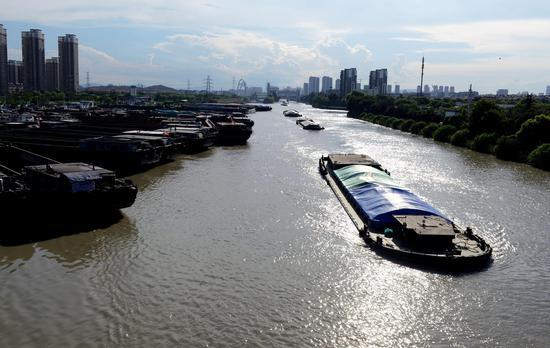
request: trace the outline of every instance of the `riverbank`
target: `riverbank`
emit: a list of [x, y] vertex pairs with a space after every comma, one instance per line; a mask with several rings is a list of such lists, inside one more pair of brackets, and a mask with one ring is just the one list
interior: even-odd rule
[[[543, 143], [535, 147], [528, 147], [520, 142], [524, 138], [531, 140], [532, 132], [529, 128], [541, 128], [546, 129], [550, 123], [550, 116], [540, 115], [519, 130], [517, 134], [499, 137], [496, 133], [482, 133], [474, 136], [467, 128], [460, 128], [450, 124], [402, 119], [390, 116], [363, 113], [357, 116], [347, 116], [397, 130], [422, 136], [440, 142], [449, 143], [456, 146], [468, 148], [475, 151], [494, 155], [499, 159], [528, 164], [543, 170], [550, 171], [550, 143]], [[533, 148], [529, 151], [525, 150]]]

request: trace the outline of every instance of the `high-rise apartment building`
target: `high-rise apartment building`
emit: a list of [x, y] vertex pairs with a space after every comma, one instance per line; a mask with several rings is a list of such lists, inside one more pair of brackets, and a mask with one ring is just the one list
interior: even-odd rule
[[434, 97], [438, 97], [438, 85], [432, 85], [432, 91], [431, 96]]
[[308, 84], [307, 82], [303, 84], [303, 88], [302, 92], [305, 96], [309, 95], [309, 82]]
[[321, 90], [323, 93], [327, 93], [328, 91], [332, 89], [333, 84], [333, 80], [332, 78], [327, 76], [323, 76], [322, 79], [322, 86]]
[[395, 94], [400, 94], [400, 85], [396, 84], [395, 87]]
[[450, 86], [450, 94], [452, 97], [455, 93], [455, 88], [454, 86]]
[[78, 38], [73, 34], [65, 34], [67, 35], [58, 37], [59, 70], [60, 89], [65, 92], [74, 93], [78, 91], [79, 87], [79, 71]]
[[357, 89], [357, 72], [356, 68], [350, 68], [348, 69], [341, 70], [340, 75], [340, 97], [344, 97], [348, 94]]
[[320, 91], [320, 78], [311, 76], [310, 78], [309, 76], [309, 94], [318, 94]]
[[550, 85], [546, 87], [546, 95], [549, 96], [550, 96]]
[[44, 34], [38, 29], [31, 29], [30, 31], [22, 32], [22, 48], [23, 66], [24, 80], [23, 78], [24, 89], [28, 91], [41, 91], [45, 89], [45, 64], [44, 41]]
[[370, 71], [369, 76], [369, 89], [374, 89], [374, 88], [376, 84], [376, 71]]
[[387, 77], [388, 79], [387, 69], [376, 69], [378, 70], [371, 71], [369, 75], [369, 89], [371, 94], [378, 95], [387, 95]]
[[392, 85], [387, 85], [387, 94], [392, 94]]
[[430, 92], [430, 87], [427, 83], [425, 86], [424, 84], [424, 88], [423, 93], [424, 95], [428, 95]]
[[340, 90], [340, 82], [341, 80], [339, 79], [337, 79], [336, 78], [335, 83], [334, 89], [338, 91]]
[[22, 87], [23, 83], [23, 65], [22, 61], [10, 60], [8, 60], [8, 86], [11, 87], [18, 88]]
[[498, 89], [496, 93], [496, 96], [499, 97], [507, 97], [509, 93], [508, 89]]
[[5, 28], [0, 23], [0, 95], [8, 95], [8, 67], [7, 46], [7, 33]]
[[51, 91], [55, 91], [60, 90], [59, 66], [59, 61], [57, 57], [53, 57], [46, 60], [46, 82], [45, 86], [46, 90]]

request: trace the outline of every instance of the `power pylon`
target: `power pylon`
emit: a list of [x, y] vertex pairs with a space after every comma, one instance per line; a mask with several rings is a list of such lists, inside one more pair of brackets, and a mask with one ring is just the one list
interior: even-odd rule
[[205, 89], [208, 95], [211, 91], [213, 86], [212, 80], [210, 76], [211, 75], [207, 75], [207, 77], [205, 81]]

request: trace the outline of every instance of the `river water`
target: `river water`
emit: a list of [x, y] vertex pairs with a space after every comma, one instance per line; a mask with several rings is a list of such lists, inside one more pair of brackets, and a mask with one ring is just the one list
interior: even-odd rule
[[[290, 104], [324, 124], [327, 129], [318, 133], [303, 130], [282, 116], [282, 107], [275, 105], [273, 112], [253, 114], [255, 132], [246, 146], [216, 148], [195, 156], [182, 156], [170, 163], [131, 178], [141, 188], [136, 203], [114, 224], [40, 242], [15, 246], [0, 246], [0, 346], [146, 346], [275, 347], [460, 346], [549, 346], [550, 338], [550, 173], [397, 131], [347, 118], [345, 114], [312, 109], [306, 105]], [[471, 226], [494, 247], [494, 262], [486, 270], [464, 274], [443, 274], [396, 264], [367, 249], [354, 226], [316, 169], [319, 156], [331, 152], [355, 152], [369, 154], [391, 171], [393, 177], [464, 226]]]

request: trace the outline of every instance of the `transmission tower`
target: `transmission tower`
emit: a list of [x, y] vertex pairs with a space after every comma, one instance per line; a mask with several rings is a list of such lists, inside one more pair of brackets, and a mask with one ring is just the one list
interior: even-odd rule
[[210, 76], [211, 75], [207, 75], [207, 77], [205, 81], [205, 89], [208, 95], [211, 91], [213, 86], [212, 80]]

